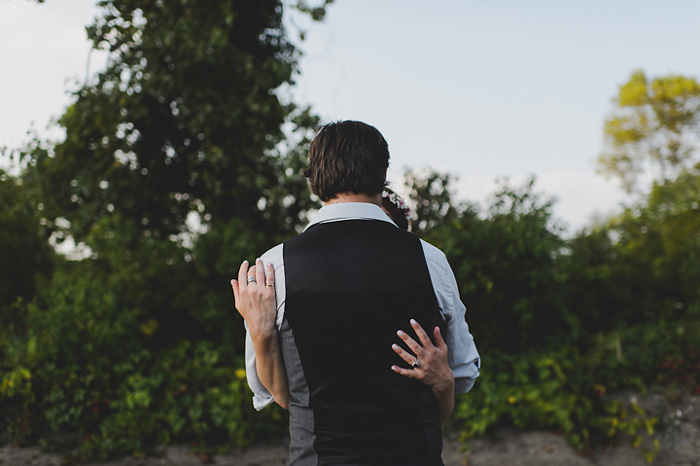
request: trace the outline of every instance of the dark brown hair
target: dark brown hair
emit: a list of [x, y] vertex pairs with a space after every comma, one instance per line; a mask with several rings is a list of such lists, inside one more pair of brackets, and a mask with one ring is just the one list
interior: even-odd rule
[[309, 180], [312, 192], [324, 202], [334, 198], [339, 194], [347, 192], [367, 194], [379, 194], [386, 185], [386, 172], [389, 162], [389, 154], [387, 142], [379, 131], [373, 126], [357, 121], [338, 121], [326, 125], [321, 128], [311, 143], [309, 153], [309, 168], [305, 173]]

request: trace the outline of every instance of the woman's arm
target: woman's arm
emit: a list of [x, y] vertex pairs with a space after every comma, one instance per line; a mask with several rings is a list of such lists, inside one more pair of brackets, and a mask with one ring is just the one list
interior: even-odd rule
[[253, 342], [256, 359], [256, 370], [260, 381], [270, 393], [277, 404], [288, 410], [289, 402], [289, 393], [287, 376], [281, 354], [277, 332], [275, 326], [276, 312], [274, 278], [274, 271], [271, 265], [267, 265], [265, 271], [261, 260], [257, 258], [256, 265], [249, 268], [247, 260], [243, 262], [239, 270], [238, 280], [231, 280], [235, 303], [235, 307], [246, 321], [251, 338]]
[[404, 369], [397, 366], [392, 366], [392, 370], [401, 375], [418, 380], [431, 387], [439, 405], [440, 418], [442, 423], [449, 417], [454, 408], [454, 375], [448, 364], [448, 348], [440, 332], [439, 327], [435, 327], [433, 331], [436, 345], [434, 345], [425, 331], [415, 320], [411, 319], [410, 323], [420, 340], [420, 344], [400, 329], [397, 334], [406, 345], [412, 350], [414, 354], [409, 353], [397, 344], [392, 345], [393, 349], [403, 360], [412, 365], [413, 369]]

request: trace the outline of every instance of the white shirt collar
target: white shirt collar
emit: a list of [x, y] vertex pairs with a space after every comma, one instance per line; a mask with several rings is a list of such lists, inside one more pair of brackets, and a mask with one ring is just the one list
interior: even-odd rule
[[378, 205], [372, 203], [362, 202], [341, 202], [337, 203], [324, 205], [315, 215], [305, 230], [315, 224], [336, 221], [361, 219], [366, 220], [378, 220], [383, 221], [396, 225]]

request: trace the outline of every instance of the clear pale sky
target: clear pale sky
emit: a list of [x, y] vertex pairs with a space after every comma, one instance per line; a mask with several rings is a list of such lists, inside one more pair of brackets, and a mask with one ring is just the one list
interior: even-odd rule
[[[391, 180], [399, 181], [405, 168], [431, 167], [460, 176], [459, 197], [482, 203], [494, 187], [495, 178], [507, 176], [516, 185], [530, 174], [537, 175], [536, 189], [559, 198], [554, 213], [574, 230], [588, 223], [593, 214], [616, 212], [623, 195], [616, 183], [595, 174], [595, 162], [603, 143], [603, 121], [612, 108], [611, 98], [636, 68], [654, 76], [674, 73], [700, 78], [700, 0], [598, 0], [574, 1], [560, 0], [512, 1], [443, 0], [431, 2], [412, 0], [336, 0], [323, 23], [310, 25], [301, 18], [288, 18], [289, 29], [301, 24], [308, 31], [294, 99], [310, 104], [324, 120], [359, 119], [375, 125], [387, 138], [392, 156]], [[52, 116], [59, 115], [70, 100], [65, 90], [76, 88], [69, 79], [85, 80], [89, 46], [84, 29], [98, 11], [91, 0], [47, 0], [42, 6], [26, 0], [0, 0], [0, 146], [21, 146], [32, 123], [41, 133]], [[105, 62], [103, 57], [92, 53], [90, 70], [94, 72]]]

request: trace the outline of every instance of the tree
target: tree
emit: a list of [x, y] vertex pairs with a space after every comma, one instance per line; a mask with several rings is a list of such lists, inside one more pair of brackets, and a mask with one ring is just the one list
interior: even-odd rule
[[658, 238], [662, 245], [663, 255], [654, 259], [653, 263], [656, 277], [661, 283], [668, 283], [670, 290], [666, 298], [676, 300], [671, 304], [678, 310], [694, 306], [696, 311], [700, 311], [700, 163], [692, 170], [683, 170], [675, 180], [654, 187], [649, 196], [647, 207], [642, 211], [643, 215], [658, 232]]
[[631, 263], [640, 262], [634, 268], [641, 271], [643, 265], [649, 274], [634, 281], [641, 287], [645, 281], [647, 286], [643, 293], [647, 298], [645, 303], [640, 303], [636, 312], [646, 314], [646, 318], [677, 317], [692, 307], [698, 308], [700, 304], [700, 214], [700, 166], [692, 170], [682, 170], [676, 179], [654, 185], [644, 203], [624, 211], [617, 219], [613, 219], [611, 226], [617, 237], [616, 247], [621, 258]]
[[585, 230], [568, 242], [570, 252], [565, 258], [567, 277], [567, 305], [581, 322], [585, 332], [593, 333], [645, 322], [673, 321], [700, 310], [700, 184], [700, 167], [693, 170], [682, 170], [675, 180], [654, 184], [647, 196], [604, 223]]
[[409, 170], [404, 175], [404, 184], [409, 190], [409, 198], [414, 207], [411, 220], [411, 231], [420, 236], [440, 225], [454, 219], [458, 212], [466, 207], [455, 203], [452, 187], [456, 177], [448, 173], [441, 173], [430, 170], [424, 173]]
[[604, 174], [619, 177], [624, 188], [629, 192], [635, 188], [643, 174], [649, 175], [657, 182], [675, 178], [683, 169], [687, 169], [700, 160], [698, 145], [700, 138], [700, 84], [696, 79], [679, 75], [671, 75], [650, 79], [641, 71], [637, 71], [621, 86], [615, 100], [614, 114], [605, 121], [605, 136], [606, 148], [598, 159], [598, 170]]
[[[200, 302], [195, 308], [175, 295], [161, 296], [167, 286], [129, 307], [140, 309], [145, 321], [153, 319], [161, 325], [156, 335], [168, 335], [173, 342], [182, 337], [181, 329], [189, 338], [238, 338], [241, 324], [225, 317], [230, 307], [228, 280], [243, 259], [250, 259], [285, 237], [294, 234], [313, 204], [302, 172], [306, 147], [319, 121], [308, 109], [296, 107], [285, 94], [284, 87], [293, 84], [299, 53], [283, 28], [283, 0], [227, 1], [204, 5], [190, 0], [173, 1], [102, 0], [103, 13], [87, 31], [95, 47], [109, 50], [108, 68], [75, 92], [75, 101], [58, 120], [67, 137], [55, 145], [32, 144], [22, 157], [29, 167], [21, 177], [39, 188], [46, 225], [54, 230], [54, 239], [70, 238], [86, 243], [93, 254], [91, 260], [106, 260], [114, 268], [123, 266], [118, 253], [129, 255], [134, 263], [153, 264], [151, 258], [138, 255], [152, 254], [168, 265], [175, 284], [186, 276]], [[299, 0], [294, 7], [316, 19], [322, 19], [327, 0], [318, 8]], [[143, 247], [157, 240], [180, 245]]]
[[432, 172], [419, 176], [414, 174], [408, 177], [411, 200], [418, 205], [418, 220], [426, 219], [426, 223], [418, 225], [422, 237], [443, 250], [456, 276], [461, 298], [468, 308], [467, 317], [480, 346], [514, 353], [525, 349], [543, 347], [555, 337], [568, 334], [576, 325], [564, 305], [563, 286], [565, 278], [559, 262], [565, 244], [559, 235], [560, 229], [552, 219], [552, 201], [534, 191], [534, 178], [521, 187], [511, 187], [505, 181], [493, 196], [485, 212], [479, 212], [473, 204], [456, 202], [449, 192], [451, 176]]
[[0, 213], [0, 254], [3, 264], [0, 268], [0, 309], [7, 307], [18, 298], [29, 300], [34, 296], [38, 275], [49, 275], [51, 268], [53, 255], [45, 236], [40, 230], [39, 216], [29, 190], [16, 178], [0, 170], [0, 203], [3, 207]]
[[[281, 87], [292, 83], [299, 54], [287, 37], [282, 23], [283, 7], [282, 0], [226, 1], [203, 5], [187, 0], [174, 1], [106, 0], [101, 3], [104, 13], [87, 31], [96, 48], [108, 49], [110, 56], [106, 71], [75, 92], [75, 102], [58, 121], [67, 134], [65, 140], [55, 145], [51, 153], [31, 152], [47, 198], [51, 198], [47, 214], [66, 218], [71, 224], [71, 234], [81, 241], [98, 218], [119, 213], [124, 221], [133, 221], [141, 231], [164, 238], [188, 232], [187, 215], [198, 214], [204, 224], [223, 224], [236, 217], [265, 232], [293, 231], [300, 213], [309, 206], [305, 182], [288, 168], [296, 169], [298, 153], [288, 142], [304, 140], [314, 129], [317, 121], [309, 112], [281, 99]], [[274, 188], [284, 182], [287, 193], [282, 197]], [[282, 125], [287, 125], [294, 138], [287, 138]]]
[[[42, 204], [41, 215], [49, 233], [84, 242], [93, 253], [79, 261], [56, 260], [55, 270], [30, 303], [25, 303], [17, 314], [22, 321], [7, 338], [0, 334], [0, 409], [7, 404], [16, 408], [8, 416], [9, 429], [17, 442], [35, 441], [61, 431], [79, 434], [78, 456], [83, 459], [145, 450], [172, 441], [245, 445], [254, 436], [278, 434], [284, 429], [284, 420], [276, 410], [254, 417], [243, 368], [243, 324], [234, 313], [229, 281], [240, 263], [295, 232], [312, 203], [302, 172], [306, 145], [319, 120], [308, 109], [296, 107], [284, 90], [293, 83], [299, 55], [283, 26], [283, 0], [266, 0], [205, 2], [193, 0], [101, 0], [102, 14], [87, 31], [95, 47], [108, 48], [110, 56], [106, 70], [74, 92], [74, 102], [58, 120], [66, 138], [52, 145], [35, 141], [22, 152], [21, 187], [33, 189], [28, 211]], [[318, 8], [299, 1], [292, 7], [321, 20], [327, 0]], [[3, 182], [0, 191], [14, 194], [20, 184]]]

